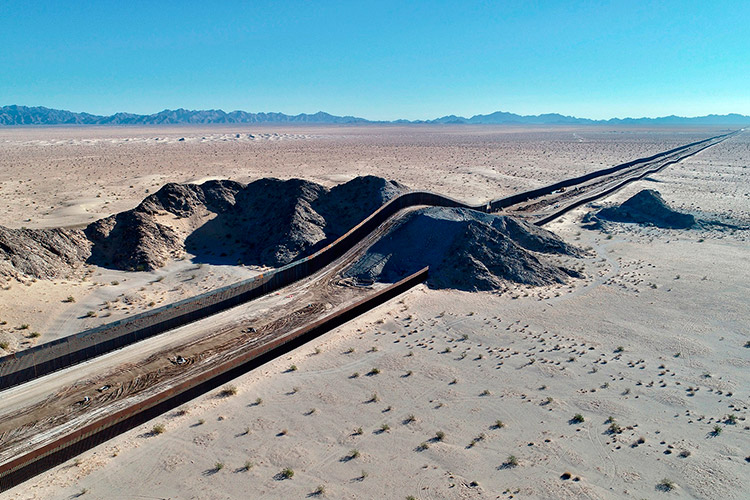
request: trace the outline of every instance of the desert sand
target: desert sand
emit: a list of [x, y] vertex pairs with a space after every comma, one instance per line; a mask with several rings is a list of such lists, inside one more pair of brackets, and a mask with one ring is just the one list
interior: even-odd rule
[[[421, 286], [303, 347], [234, 381], [238, 394], [227, 398], [210, 393], [3, 494], [6, 498], [302, 498], [317, 494], [330, 498], [745, 498], [750, 486], [750, 401], [749, 296], [750, 264], [746, 230], [714, 227], [678, 231], [615, 223], [605, 231], [582, 228], [581, 218], [596, 207], [620, 203], [644, 188], [657, 189], [674, 208], [732, 225], [750, 225], [748, 169], [750, 134], [744, 133], [548, 225], [547, 229], [589, 252], [578, 262], [587, 278], [547, 287], [514, 287], [505, 293], [434, 290]], [[0, 197], [7, 210], [0, 223], [12, 227], [76, 226], [133, 206], [165, 182], [228, 178], [245, 182], [262, 176], [301, 177], [330, 185], [367, 173], [470, 201], [481, 201], [650, 154], [714, 134], [715, 130], [574, 128], [526, 129], [455, 127], [356, 127], [256, 129], [11, 129], [0, 131]], [[256, 272], [238, 266], [196, 266], [187, 259], [152, 273], [129, 273], [89, 267], [87, 279], [11, 282], [0, 294], [2, 334], [14, 348], [38, 342], [18, 327], [25, 322], [45, 340], [146, 308], [151, 302], [175, 300]], [[165, 427], [160, 435], [149, 432], [158, 423]]]

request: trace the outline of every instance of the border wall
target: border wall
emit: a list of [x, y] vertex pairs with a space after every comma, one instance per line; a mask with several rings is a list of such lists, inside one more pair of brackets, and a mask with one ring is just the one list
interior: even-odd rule
[[0, 492], [5, 491], [89, 449], [150, 420], [271, 360], [292, 350], [308, 341], [332, 330], [399, 295], [425, 280], [428, 274], [428, 267], [353, 304], [289, 334], [245, 352], [231, 360], [131, 406], [80, 428], [26, 454], [0, 465]]

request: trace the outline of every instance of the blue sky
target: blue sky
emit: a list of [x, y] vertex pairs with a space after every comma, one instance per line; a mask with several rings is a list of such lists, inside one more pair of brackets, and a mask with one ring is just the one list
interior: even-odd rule
[[750, 115], [750, 1], [504, 2], [305, 1], [53, 2], [1, 1], [0, 6], [0, 104], [37, 105], [103, 114], [120, 111], [150, 113], [169, 108], [280, 111], [292, 114], [322, 110], [339, 115], [349, 114], [372, 119], [431, 118], [449, 114], [468, 116], [500, 110], [526, 114], [553, 112], [593, 118], [679, 114], [684, 116], [736, 112]]

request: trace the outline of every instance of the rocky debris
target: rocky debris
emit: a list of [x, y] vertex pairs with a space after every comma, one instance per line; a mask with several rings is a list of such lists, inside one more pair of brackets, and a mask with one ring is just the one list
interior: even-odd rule
[[337, 185], [313, 204], [314, 209], [323, 216], [326, 221], [325, 232], [330, 237], [339, 237], [370, 215], [391, 199], [410, 190], [405, 186], [396, 182], [373, 176], [361, 176], [343, 184]]
[[298, 179], [283, 180], [268, 178], [245, 184], [227, 180], [209, 181], [199, 185], [170, 183], [146, 198], [135, 208], [94, 222], [82, 230], [16, 230], [0, 228], [0, 275], [16, 277], [25, 275], [41, 278], [51, 278], [69, 273], [72, 268], [84, 262], [111, 268], [133, 271], [149, 271], [164, 266], [169, 260], [182, 256], [186, 250], [196, 255], [196, 260], [217, 263], [242, 263], [278, 267], [311, 253], [342, 235], [391, 198], [407, 190], [404, 186], [372, 176], [358, 178], [330, 189], [315, 183]]
[[688, 229], [696, 226], [696, 220], [693, 215], [677, 212], [669, 207], [658, 191], [647, 189], [639, 192], [618, 206], [604, 208], [592, 215], [588, 214], [584, 219], [584, 223], [590, 223], [589, 227], [600, 228], [603, 221], [648, 225], [666, 229]]
[[135, 210], [130, 210], [98, 221], [88, 226], [84, 232], [92, 243], [92, 249], [89, 262], [100, 266], [132, 271], [153, 270], [165, 265], [170, 258], [178, 257], [182, 251], [182, 240], [173, 229], [163, 224], [156, 222], [146, 213]]
[[290, 262], [303, 255], [326, 237], [324, 230], [325, 220], [312, 208], [311, 203], [328, 191], [325, 187], [312, 182], [296, 179], [284, 180], [265, 178], [249, 184], [237, 194], [233, 206], [191, 234], [186, 240], [186, 248], [200, 259], [211, 259], [204, 249], [219, 251], [226, 257], [231, 256], [245, 263], [276, 267]]
[[407, 190], [404, 186], [378, 177], [368, 176], [357, 178], [330, 189], [315, 183], [298, 179], [283, 180], [273, 179], [261, 179], [248, 185], [236, 195], [235, 205], [188, 236], [185, 243], [186, 249], [200, 258], [210, 260], [206, 254], [213, 242], [220, 241], [220, 255], [231, 261], [236, 260], [249, 264], [277, 267], [287, 264], [301, 257], [308, 255], [342, 235], [390, 199]]
[[225, 212], [235, 204], [235, 195], [245, 187], [243, 184], [228, 180], [212, 180], [201, 184], [187, 184], [169, 183], [163, 186], [160, 190], [146, 198], [135, 210], [151, 214], [155, 214], [163, 211], [168, 212], [178, 217], [188, 217], [193, 215], [201, 208], [217, 213]]
[[432, 288], [446, 288], [470, 291], [487, 291], [501, 289], [509, 282], [538, 286], [565, 282], [571, 277], [580, 277], [579, 273], [560, 266], [543, 254], [556, 255], [581, 256], [581, 250], [566, 243], [550, 232], [512, 217], [491, 215], [467, 209], [433, 207], [417, 210], [408, 214], [344, 274], [364, 283], [376, 281], [394, 282], [427, 266], [431, 266], [427, 284]]
[[[125, 270], [151, 270], [164, 266], [171, 258], [182, 256], [184, 237], [171, 222], [180, 219], [187, 221], [182, 225], [189, 232], [202, 225], [209, 218], [232, 207], [237, 193], [244, 187], [241, 183], [230, 181], [209, 181], [201, 185], [168, 183], [157, 192], [149, 196], [135, 208], [94, 222], [85, 229], [85, 235], [93, 242], [89, 263]], [[166, 220], [160, 219], [166, 215]]]
[[20, 279], [26, 276], [47, 279], [56, 278], [68, 275], [89, 257], [91, 244], [81, 230], [54, 229], [10, 229], [0, 225], [0, 276]]

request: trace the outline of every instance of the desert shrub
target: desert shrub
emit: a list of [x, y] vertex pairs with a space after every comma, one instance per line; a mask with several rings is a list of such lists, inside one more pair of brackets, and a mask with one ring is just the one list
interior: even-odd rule
[[232, 385], [230, 385], [225, 387], [219, 392], [220, 396], [225, 397], [236, 395], [238, 391], [236, 386]]
[[671, 491], [676, 487], [675, 483], [671, 480], [667, 478], [663, 478], [657, 485], [657, 489], [661, 490], [666, 492]]
[[282, 478], [287, 479], [291, 479], [294, 475], [294, 470], [290, 468], [286, 468], [282, 470], [280, 474]]
[[152, 427], [151, 432], [152, 435], [158, 435], [164, 433], [166, 429], [164, 425], [162, 424], [157, 424]]
[[575, 414], [571, 420], [572, 423], [583, 423], [585, 420], [582, 414], [578, 413], [579, 414]]

